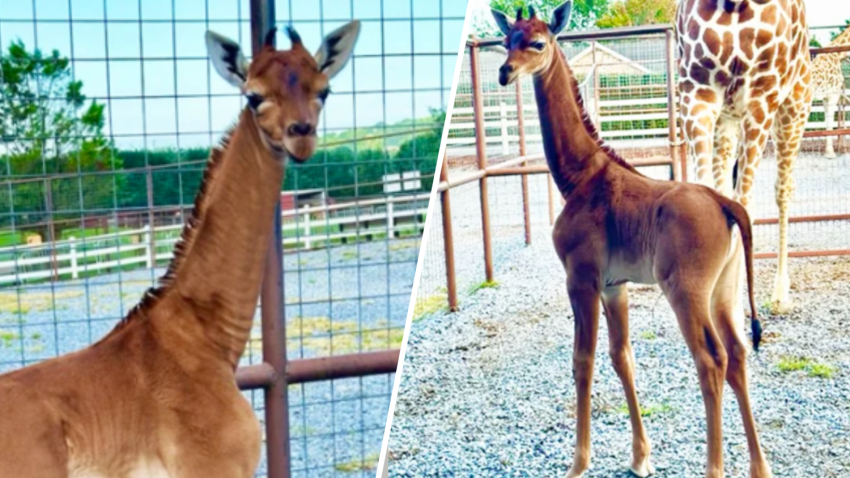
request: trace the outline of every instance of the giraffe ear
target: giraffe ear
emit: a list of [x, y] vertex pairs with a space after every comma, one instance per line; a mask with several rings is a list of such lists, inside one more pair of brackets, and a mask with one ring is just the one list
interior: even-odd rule
[[568, 25], [571, 15], [573, 4], [573, 0], [568, 0], [553, 10], [552, 18], [549, 25], [549, 29], [552, 35], [557, 35]]
[[320, 70], [330, 78], [332, 78], [342, 70], [352, 55], [354, 47], [358, 38], [360, 30], [360, 22], [357, 19], [341, 27], [327, 35], [319, 49], [315, 54], [315, 58]]
[[513, 22], [502, 12], [495, 9], [490, 9], [493, 15], [497, 25], [502, 33], [507, 36], [510, 35], [513, 26]]
[[205, 37], [208, 54], [216, 70], [222, 78], [232, 85], [241, 89], [247, 78], [248, 64], [237, 43], [223, 36], [211, 31], [207, 31]]

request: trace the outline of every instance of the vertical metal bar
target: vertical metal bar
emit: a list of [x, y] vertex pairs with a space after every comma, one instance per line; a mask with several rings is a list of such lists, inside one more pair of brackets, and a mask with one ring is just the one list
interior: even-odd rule
[[676, 107], [675, 78], [676, 72], [674, 46], [674, 37], [672, 28], [665, 31], [666, 47], [668, 110], [669, 149], [672, 162], [673, 179], [676, 181], [681, 181], [683, 176], [682, 163], [679, 157], [679, 149], [675, 146], [678, 139]]
[[[281, 208], [279, 200], [273, 218], [273, 233], [270, 238], [268, 257], [261, 293], [262, 342], [263, 360], [274, 368], [275, 376], [271, 385], [264, 390], [267, 460], [268, 478], [290, 478], [289, 414], [287, 388], [286, 323], [285, 317], [282, 261]], [[255, 57], [262, 51], [265, 34], [274, 26], [275, 16], [275, 0], [250, 0], [252, 51]]]
[[[486, 148], [486, 133], [484, 129], [484, 117], [482, 91], [480, 80], [478, 49], [477, 45], [471, 45], [470, 50], [471, 77], [473, 89], [473, 102], [475, 122], [476, 150], [479, 170], [485, 170], [487, 165]], [[487, 179], [486, 175], [479, 180], [482, 221], [482, 231], [484, 247], [485, 275], [487, 281], [493, 281], [492, 247], [491, 249], [490, 224]]]
[[[441, 192], [442, 219], [447, 285], [447, 290], [449, 310], [453, 312], [458, 311], [458, 304], [456, 280], [454, 251], [453, 236], [451, 213], [450, 192], [450, 188]], [[447, 158], [444, 154], [442, 165], [440, 172], [440, 182], [448, 182]]]
[[[519, 152], [520, 156], [526, 156], [527, 154], [523, 109], [522, 86], [522, 82], [518, 80], [516, 83], [516, 98], [518, 126], [519, 144]], [[531, 232], [528, 177], [525, 173], [521, 177], [525, 235], [525, 241], [527, 245], [531, 245]], [[521, 166], [526, 166], [528, 162], [523, 162]]]
[[550, 226], [554, 225], [555, 217], [555, 206], [553, 197], [554, 193], [553, 180], [551, 173], [550, 172], [547, 176], [548, 205], [549, 211], [549, 218]]
[[156, 268], [156, 248], [155, 225], [154, 201], [152, 169], [149, 164], [146, 168], [146, 179], [148, 211], [148, 220], [150, 247], [150, 261], [152, 268]]

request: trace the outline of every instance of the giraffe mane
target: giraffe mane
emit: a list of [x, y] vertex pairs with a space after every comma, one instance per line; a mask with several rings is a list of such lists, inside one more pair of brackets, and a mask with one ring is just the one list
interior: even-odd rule
[[105, 340], [134, 320], [145, 317], [158, 300], [171, 289], [176, 275], [183, 263], [185, 256], [196, 238], [198, 228], [203, 221], [207, 205], [207, 195], [210, 185], [216, 178], [232, 136], [238, 124], [238, 122], [228, 129], [217, 146], [212, 147], [198, 191], [195, 197], [191, 216], [185, 222], [179, 239], [175, 244], [173, 256], [164, 275], [159, 278], [157, 286], [149, 288], [144, 294], [140, 302], [135, 305], [111, 332], [104, 337], [101, 341]]
[[583, 127], [600, 148], [600, 150], [606, 153], [612, 161], [627, 169], [640, 175], [643, 175], [623, 158], [609, 145], [602, 139], [585, 106], [583, 97], [580, 91], [579, 84], [570, 67], [565, 54], [559, 46], [558, 50], [568, 71], [570, 80], [570, 85], [577, 105], [581, 113]]

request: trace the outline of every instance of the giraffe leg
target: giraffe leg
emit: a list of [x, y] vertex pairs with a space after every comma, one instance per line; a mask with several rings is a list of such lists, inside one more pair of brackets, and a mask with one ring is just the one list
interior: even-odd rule
[[809, 116], [811, 97], [810, 92], [808, 96], [801, 99], [789, 98], [780, 108], [774, 130], [774, 135], [777, 152], [777, 163], [778, 177], [775, 185], [776, 193], [776, 201], [779, 211], [779, 245], [778, 264], [772, 299], [775, 308], [780, 312], [789, 310], [792, 305], [790, 298], [790, 282], [787, 264], [788, 250], [788, 240], [789, 206], [794, 192], [793, 167], [799, 152], [806, 123]]
[[602, 303], [608, 324], [609, 336], [609, 351], [613, 366], [621, 381], [626, 398], [632, 430], [633, 440], [633, 449], [631, 471], [634, 475], [643, 478], [656, 472], [650, 461], [651, 446], [643, 426], [634, 378], [634, 357], [629, 338], [628, 309], [628, 300], [627, 289], [626, 285], [604, 288], [602, 295]]
[[741, 120], [736, 118], [729, 117], [721, 115], [717, 123], [715, 137], [715, 154], [713, 171], [714, 181], [714, 188], [723, 195], [731, 198], [734, 193], [734, 187], [732, 181], [732, 170], [735, 160], [739, 154], [739, 144], [741, 133]]
[[[833, 128], [833, 125], [835, 113], [836, 112], [840, 95], [836, 94], [830, 94], [825, 97], [823, 102], [825, 111], [825, 130], [830, 132]], [[833, 142], [834, 138], [831, 136], [826, 136], [826, 142], [825, 157], [832, 159], [836, 158], [836, 154], [834, 150]]]
[[708, 456], [705, 478], [723, 478], [722, 413], [722, 398], [728, 358], [725, 349], [712, 324], [710, 313], [708, 293], [700, 290], [688, 290], [687, 281], [677, 278], [659, 283], [677, 316], [679, 325], [696, 365], [706, 412], [707, 426], [707, 440]]
[[[598, 325], [600, 298], [600, 291], [595, 278], [585, 277], [580, 273], [570, 271], [567, 278], [568, 293], [575, 320], [575, 330], [573, 360], [573, 372], [577, 395], [577, 412], [576, 443], [572, 466], [567, 474], [567, 478], [581, 478], [590, 465], [590, 450], [591, 390]], [[574, 271], [585, 269], [578, 268]]]
[[716, 284], [711, 296], [712, 319], [728, 356], [726, 378], [736, 397], [744, 426], [750, 458], [750, 478], [770, 478], [772, 473], [762, 451], [750, 403], [746, 367], [747, 345], [741, 334], [743, 330], [743, 322], [739, 317], [736, 299], [740, 296], [739, 289], [742, 252], [742, 241], [734, 237], [736, 250], [725, 266]]
[[695, 89], [693, 84], [686, 80], [680, 84], [680, 91], [690, 91], [683, 100], [681, 108], [684, 121], [684, 133], [688, 151], [689, 161], [696, 166], [697, 183], [710, 187], [715, 186], [714, 173], [714, 149], [715, 129], [720, 116], [721, 104], [719, 95], [699, 94], [703, 89]]

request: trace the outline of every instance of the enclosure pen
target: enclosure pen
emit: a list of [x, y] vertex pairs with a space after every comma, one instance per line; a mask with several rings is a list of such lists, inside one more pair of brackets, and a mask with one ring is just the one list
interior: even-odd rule
[[[438, 152], [445, 109], [466, 8], [465, 2], [443, 1], [327, 0], [303, 3], [291, 0], [161, 0], [126, 2], [60, 0], [24, 0], [0, 4], [0, 46], [5, 73], [29, 64], [37, 72], [19, 84], [0, 76], [1, 112], [19, 112], [32, 105], [40, 112], [61, 112], [62, 116], [1, 117], [0, 272], [0, 374], [85, 347], [106, 334], [161, 275], [187, 218], [212, 146], [220, 140], [244, 105], [243, 97], [215, 78], [202, 43], [207, 29], [227, 35], [256, 53], [267, 30], [294, 25], [309, 46], [318, 46], [320, 37], [355, 18], [362, 22], [361, 39], [347, 68], [335, 79], [322, 116], [318, 152], [306, 165], [289, 165], [276, 217], [277, 237], [272, 241], [253, 333], [236, 378], [264, 426], [264, 453], [256, 476], [373, 476], [380, 448]], [[279, 47], [288, 48], [288, 40], [279, 35]]]
[[[448, 136], [446, 170], [442, 172], [438, 189], [442, 203], [442, 222], [434, 221], [443, 231], [430, 230], [434, 239], [442, 235], [443, 247], [428, 247], [419, 290], [415, 319], [446, 308], [454, 311], [461, 301], [458, 296], [499, 283], [492, 267], [537, 237], [532, 232], [535, 223], [547, 231], [562, 204], [543, 158], [539, 122], [530, 79], [504, 88], [498, 84], [498, 67], [504, 60], [503, 38], [471, 39], [467, 44]], [[688, 181], [692, 165], [688, 164], [679, 118], [675, 37], [672, 25], [655, 25], [586, 31], [572, 31], [557, 36], [575, 72], [586, 105], [603, 138], [636, 167], [654, 178]], [[850, 233], [850, 200], [841, 184], [847, 173], [840, 162], [802, 156], [795, 171], [797, 191], [792, 207], [790, 236], [794, 242], [789, 257], [850, 255], [850, 250], [838, 239]], [[776, 161], [769, 148], [761, 168], [752, 205], [757, 259], [775, 259], [777, 214], [772, 197], [772, 181], [776, 176]], [[824, 136], [836, 137], [837, 152], [850, 152], [843, 137], [850, 134], [845, 121], [847, 112], [840, 110], [838, 129], [823, 131], [823, 105], [815, 105], [805, 136], [803, 154], [821, 151]], [[482, 204], [478, 220], [457, 220], [474, 213], [470, 205], [473, 194], [479, 196]], [[811, 49], [813, 55], [850, 50], [848, 46]], [[463, 263], [457, 263], [454, 256], [460, 250], [466, 252]]]

